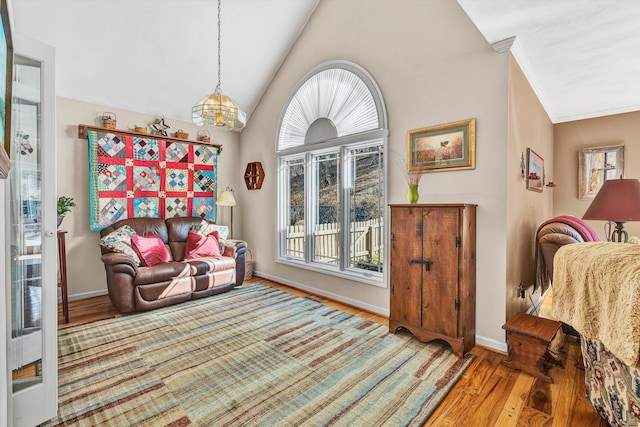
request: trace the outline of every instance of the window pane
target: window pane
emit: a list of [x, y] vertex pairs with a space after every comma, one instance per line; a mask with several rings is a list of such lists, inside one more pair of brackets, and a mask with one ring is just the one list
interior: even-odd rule
[[288, 190], [288, 205], [286, 223], [286, 239], [285, 256], [294, 257], [304, 259], [305, 249], [304, 210], [304, 180], [305, 174], [304, 159], [289, 160], [285, 162], [285, 168]]
[[314, 182], [314, 192], [313, 196], [315, 212], [314, 235], [314, 246], [313, 261], [339, 265], [340, 254], [339, 231], [340, 206], [339, 175], [339, 153], [332, 153], [327, 155], [317, 156], [313, 158]]
[[384, 180], [383, 147], [378, 146], [350, 150], [350, 203], [349, 267], [362, 269], [371, 271], [382, 272], [383, 260], [383, 250]]

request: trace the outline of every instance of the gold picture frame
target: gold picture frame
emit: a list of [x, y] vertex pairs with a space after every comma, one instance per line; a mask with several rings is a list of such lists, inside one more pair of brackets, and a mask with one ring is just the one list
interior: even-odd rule
[[418, 173], [450, 170], [471, 169], [475, 168], [475, 119], [470, 119], [408, 131], [408, 173]]
[[625, 145], [615, 145], [589, 148], [579, 150], [579, 171], [578, 196], [580, 200], [593, 200], [606, 180], [624, 177], [624, 157]]

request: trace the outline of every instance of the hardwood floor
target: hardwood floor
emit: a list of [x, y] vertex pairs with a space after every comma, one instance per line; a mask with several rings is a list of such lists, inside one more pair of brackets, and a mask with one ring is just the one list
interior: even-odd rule
[[[525, 373], [514, 371], [500, 364], [507, 355], [476, 345], [471, 351], [477, 358], [426, 422], [424, 426], [472, 426], [476, 427], [493, 426], [577, 426], [581, 427], [598, 426], [604, 427], [609, 426], [597, 413], [585, 397], [585, 383], [579, 344], [570, 337], [565, 343], [568, 355], [562, 357], [565, 367], [552, 367], [550, 374], [554, 380], [554, 384], [547, 384]], [[69, 302], [70, 325], [94, 321], [119, 315], [106, 296]], [[387, 325], [389, 319], [359, 309], [258, 277], [244, 283], [260, 282], [299, 296], [312, 296], [328, 306]], [[65, 326], [60, 308], [59, 320], [60, 328]], [[550, 302], [546, 302], [540, 310], [548, 310]]]

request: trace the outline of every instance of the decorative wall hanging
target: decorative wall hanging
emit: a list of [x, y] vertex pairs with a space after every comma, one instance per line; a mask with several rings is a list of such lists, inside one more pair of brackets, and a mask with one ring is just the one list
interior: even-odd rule
[[170, 128], [170, 126], [165, 123], [164, 118], [165, 117], [158, 117], [158, 118], [154, 120], [155, 121], [149, 124], [149, 125], [152, 130], [152, 134], [162, 136], [168, 136], [168, 132], [165, 130]]
[[217, 193], [217, 147], [209, 145], [136, 135], [124, 132], [111, 132], [86, 129], [89, 144], [90, 200], [90, 229], [99, 230], [118, 220], [133, 217], [184, 217], [197, 216], [216, 221], [215, 197]]
[[408, 131], [408, 164], [409, 172], [430, 172], [446, 170], [469, 169], [475, 168], [475, 119], [461, 121]]
[[624, 145], [598, 147], [579, 150], [579, 193], [578, 195], [580, 200], [593, 200], [606, 180], [611, 179], [616, 179], [624, 177]]
[[543, 192], [544, 180], [544, 160], [532, 150], [529, 148], [527, 148], [527, 171], [526, 188], [533, 191], [539, 192]]
[[261, 162], [251, 162], [247, 164], [244, 176], [245, 183], [248, 190], [260, 190], [264, 180], [265, 174]]

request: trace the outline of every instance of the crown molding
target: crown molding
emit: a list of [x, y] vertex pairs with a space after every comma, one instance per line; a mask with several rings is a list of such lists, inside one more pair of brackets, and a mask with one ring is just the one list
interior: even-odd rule
[[511, 50], [511, 48], [516, 40], [516, 36], [513, 36], [503, 40], [501, 40], [491, 44], [491, 48], [496, 52], [499, 53], [503, 53]]

